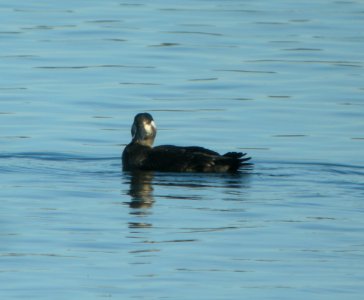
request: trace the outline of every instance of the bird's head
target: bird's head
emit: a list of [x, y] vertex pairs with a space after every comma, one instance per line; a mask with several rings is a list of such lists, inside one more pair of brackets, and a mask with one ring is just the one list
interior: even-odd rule
[[133, 124], [131, 129], [132, 139], [135, 142], [145, 146], [152, 146], [155, 138], [156, 137], [157, 129], [154, 121], [152, 116], [148, 113], [140, 113], [135, 116]]

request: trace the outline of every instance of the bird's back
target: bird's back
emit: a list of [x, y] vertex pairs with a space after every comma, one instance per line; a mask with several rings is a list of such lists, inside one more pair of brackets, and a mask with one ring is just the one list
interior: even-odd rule
[[156, 171], [179, 172], [235, 172], [240, 168], [251, 164], [246, 163], [250, 158], [245, 157], [245, 154], [236, 152], [230, 152], [220, 156], [217, 152], [201, 147], [194, 146], [188, 147], [181, 147], [169, 145], [158, 146], [153, 148], [131, 143], [125, 149], [123, 153], [123, 164], [124, 170], [147, 170]]

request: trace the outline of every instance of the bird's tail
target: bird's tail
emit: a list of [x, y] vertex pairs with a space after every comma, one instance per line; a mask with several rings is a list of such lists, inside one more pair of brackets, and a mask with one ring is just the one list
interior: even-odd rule
[[234, 172], [238, 171], [240, 169], [251, 169], [253, 165], [254, 164], [247, 161], [251, 160], [251, 157], [246, 157], [247, 153], [237, 152], [228, 152], [223, 155], [223, 157], [225, 157], [229, 159], [229, 167], [230, 165], [229, 171]]

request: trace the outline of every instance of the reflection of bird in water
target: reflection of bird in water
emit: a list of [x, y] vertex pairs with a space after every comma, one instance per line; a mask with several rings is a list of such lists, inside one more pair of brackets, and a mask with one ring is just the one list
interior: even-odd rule
[[236, 172], [240, 168], [251, 166], [251, 164], [246, 162], [251, 157], [245, 157], [246, 153], [234, 152], [229, 152], [223, 155], [213, 151], [198, 146], [186, 147], [182, 147], [167, 145], [152, 147], [156, 134], [156, 127], [152, 116], [148, 113], [140, 113], [135, 116], [131, 131], [132, 135], [132, 141], [125, 148], [122, 155], [123, 170], [127, 171], [142, 170], [158, 171], [177, 172]]
[[130, 174], [131, 176], [129, 195], [131, 196], [130, 208], [147, 208], [151, 207], [154, 201], [152, 193], [153, 189], [152, 185], [153, 173], [140, 171], [135, 171]]

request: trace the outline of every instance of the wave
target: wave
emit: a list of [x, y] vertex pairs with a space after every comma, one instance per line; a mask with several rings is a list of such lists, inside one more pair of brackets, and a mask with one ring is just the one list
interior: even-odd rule
[[48, 161], [104, 161], [108, 161], [119, 160], [121, 156], [113, 157], [99, 157], [87, 155], [73, 154], [69, 153], [53, 152], [20, 152], [18, 153], [0, 153], [0, 159], [28, 159]]

